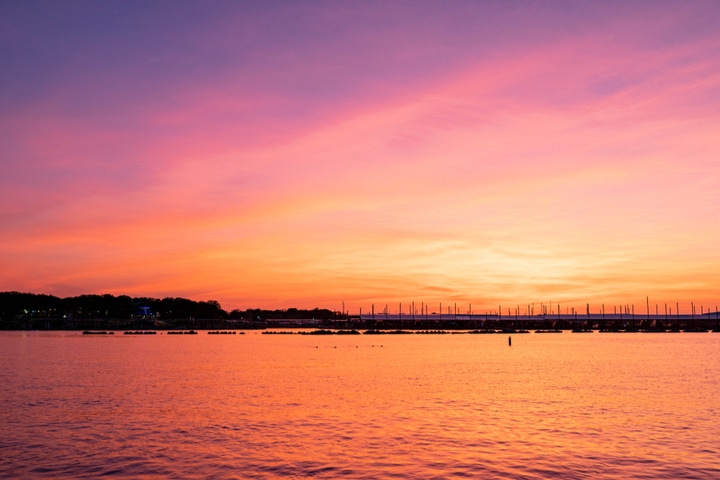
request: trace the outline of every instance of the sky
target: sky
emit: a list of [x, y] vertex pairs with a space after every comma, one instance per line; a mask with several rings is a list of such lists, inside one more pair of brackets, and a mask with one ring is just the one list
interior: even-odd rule
[[321, 308], [375, 311], [456, 305], [464, 313], [552, 302], [562, 309], [621, 305], [698, 306], [715, 309], [720, 301], [720, 3], [716, 1], [263, 1], [7, 1], [0, 5], [0, 289], [58, 295], [102, 294], [218, 300], [223, 308]]

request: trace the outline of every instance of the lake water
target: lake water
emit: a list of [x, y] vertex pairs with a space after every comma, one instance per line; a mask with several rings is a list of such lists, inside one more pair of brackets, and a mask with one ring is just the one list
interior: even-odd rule
[[506, 335], [374, 335], [338, 336], [266, 335], [250, 331], [243, 335], [143, 335], [82, 336], [79, 332], [0, 332], [0, 478], [19, 478], [339, 478], [720, 478], [720, 333], [578, 333], [513, 335], [510, 347]]

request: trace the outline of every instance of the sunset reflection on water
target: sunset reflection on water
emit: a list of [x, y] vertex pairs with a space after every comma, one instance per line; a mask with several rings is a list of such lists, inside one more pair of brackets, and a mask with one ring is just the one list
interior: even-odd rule
[[465, 476], [542, 478], [551, 477], [679, 477], [712, 478], [720, 475], [717, 426], [720, 422], [720, 334], [532, 334], [514, 335], [511, 347], [504, 335], [371, 335], [337, 336], [265, 335], [253, 331], [241, 336], [173, 336], [88, 338], [72, 332], [0, 333], [0, 377], [4, 381], [0, 477], [95, 477], [105, 474], [122, 477], [171, 476], [187, 478], [275, 478], [279, 477], [416, 478]]

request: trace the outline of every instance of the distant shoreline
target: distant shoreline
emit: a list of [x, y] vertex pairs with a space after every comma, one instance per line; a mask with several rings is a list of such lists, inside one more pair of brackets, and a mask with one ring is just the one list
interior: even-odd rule
[[[590, 312], [589, 304], [584, 314], [576, 310], [565, 314], [550, 313], [522, 315], [518, 309], [507, 314], [489, 313], [454, 313], [429, 313], [426, 305], [417, 313], [403, 313], [401, 305], [398, 313], [361, 313], [357, 315], [325, 309], [285, 309], [269, 310], [255, 309], [224, 311], [217, 301], [195, 301], [177, 297], [157, 298], [104, 295], [84, 295], [76, 297], [61, 298], [49, 295], [15, 292], [0, 292], [0, 330], [133, 331], [144, 330], [161, 331], [184, 330], [253, 330], [275, 328], [299, 328], [343, 330], [473, 331], [538, 331], [542, 332], [565, 331], [637, 332], [720, 331], [720, 312], [702, 309], [697, 313], [693, 303], [691, 313], [678, 313], [679, 305], [660, 313], [635, 313], [634, 306], [621, 313]], [[538, 310], [546, 312], [545, 306], [539, 305]], [[408, 310], [415, 311], [414, 304]]]
[[[101, 319], [91, 327], [83, 328], [53, 328], [49, 325], [33, 322], [32, 328], [5, 328], [9, 325], [4, 323], [0, 331], [17, 332], [81, 332], [86, 335], [145, 334], [217, 334], [222, 335], [243, 334], [247, 331], [259, 331], [263, 334], [279, 334], [329, 335], [360, 334], [368, 335], [407, 334], [525, 334], [529, 333], [546, 334], [569, 332], [574, 333], [703, 333], [720, 332], [720, 326], [704, 324], [696, 326], [639, 328], [635, 327], [619, 328], [539, 328], [491, 327], [467, 328], [444, 321], [436, 324], [431, 328], [426, 324], [377, 324], [371, 325], [355, 322], [341, 322], [306, 324], [279, 323], [271, 321], [252, 326], [244, 325], [227, 326], [189, 327], [184, 326], [160, 328], [149, 326], [141, 328], [102, 328], [107, 319]], [[218, 326], [218, 321], [212, 323]]]

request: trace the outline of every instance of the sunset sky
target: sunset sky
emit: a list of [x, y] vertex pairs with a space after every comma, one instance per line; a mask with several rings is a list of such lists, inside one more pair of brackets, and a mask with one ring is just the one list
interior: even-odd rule
[[0, 289], [69, 296], [91, 293], [218, 300], [225, 309], [313, 307], [359, 311], [416, 303], [472, 305], [475, 312], [540, 302], [576, 307], [646, 303], [717, 306], [720, 296], [720, 2], [444, 1], [11, 1], [0, 2]]

